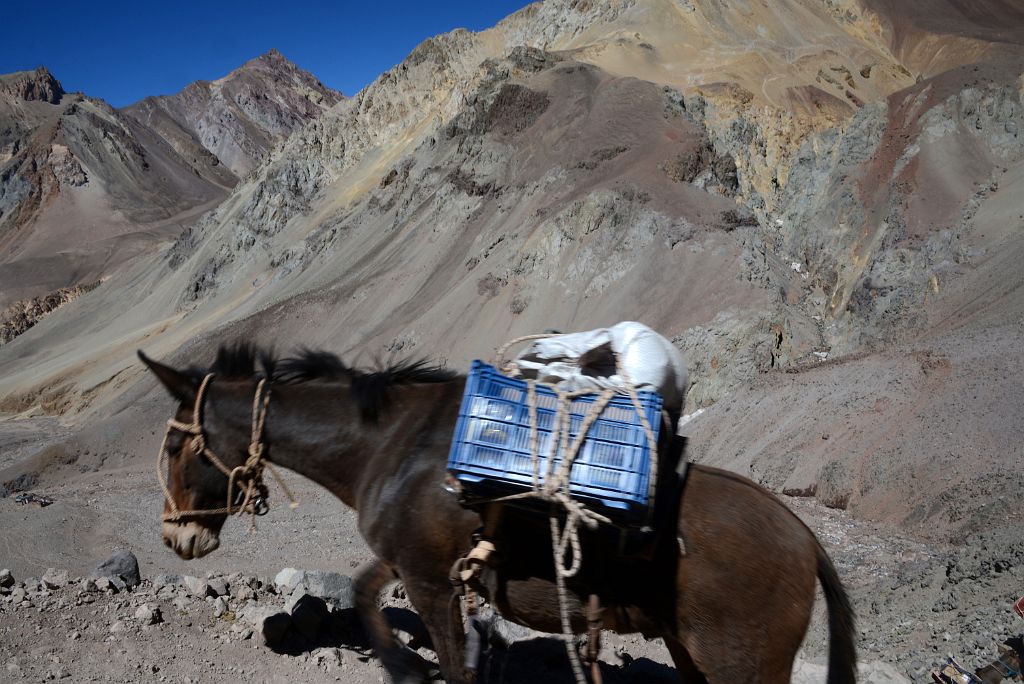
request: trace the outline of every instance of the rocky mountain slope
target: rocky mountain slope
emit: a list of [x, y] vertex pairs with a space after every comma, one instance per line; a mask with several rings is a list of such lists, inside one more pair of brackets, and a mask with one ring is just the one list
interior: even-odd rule
[[244, 177], [268, 156], [271, 149], [298, 127], [317, 117], [340, 100], [341, 94], [323, 85], [310, 74], [297, 67], [274, 49], [246, 63], [223, 78], [211, 82], [196, 81], [175, 95], [148, 97], [125, 108], [124, 113], [153, 130], [173, 148], [187, 150], [196, 140], [237, 178]]
[[138, 254], [153, 250], [164, 239], [175, 236], [201, 213], [223, 199], [249, 167], [295, 127], [315, 117], [340, 97], [272, 50], [214, 83], [197, 82], [177, 96], [149, 99], [120, 111], [99, 100], [77, 93], [65, 93], [59, 82], [45, 69], [0, 76], [0, 261], [4, 266], [0, 281], [0, 305], [45, 295], [57, 289], [98, 281]]
[[[65, 426], [43, 451], [24, 441], [0, 463], [0, 482], [30, 473], [43, 485], [71, 484], [81, 469], [139, 466], [155, 450], [169, 403], [134, 361], [134, 349], [184, 364], [210, 358], [218, 342], [244, 338], [285, 348], [297, 344], [325, 347], [363, 360], [387, 354], [441, 356], [460, 369], [511, 337], [550, 328], [582, 329], [628, 319], [642, 320], [673, 339], [692, 368], [687, 410], [706, 409], [689, 426], [693, 458], [742, 472], [780, 493], [805, 497], [940, 543], [967, 543], [976, 552], [1019, 538], [1024, 434], [1015, 413], [1022, 397], [1024, 305], [1021, 289], [1024, 171], [1024, 23], [1014, 2], [842, 0], [762, 3], [712, 0], [550, 0], [530, 6], [481, 34], [457, 31], [432, 38], [358, 94], [297, 129], [217, 205], [158, 255], [135, 261], [0, 349], [0, 410], [26, 416], [59, 415]], [[963, 597], [936, 578], [951, 603], [936, 600], [933, 619], [951, 624], [996, 594]]]

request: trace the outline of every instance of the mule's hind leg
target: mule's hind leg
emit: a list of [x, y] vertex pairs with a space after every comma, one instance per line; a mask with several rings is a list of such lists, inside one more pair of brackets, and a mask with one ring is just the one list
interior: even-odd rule
[[677, 671], [680, 677], [685, 684], [707, 684], [707, 680], [704, 676], [697, 668], [685, 647], [677, 639], [666, 637], [664, 641], [671, 655]]
[[397, 642], [385, 617], [379, 609], [377, 601], [381, 590], [389, 583], [397, 579], [397, 575], [389, 565], [378, 559], [360, 571], [354, 582], [356, 607], [371, 640], [375, 653], [393, 681], [399, 684], [417, 684], [426, 680], [426, 674], [418, 668], [408, 652]]

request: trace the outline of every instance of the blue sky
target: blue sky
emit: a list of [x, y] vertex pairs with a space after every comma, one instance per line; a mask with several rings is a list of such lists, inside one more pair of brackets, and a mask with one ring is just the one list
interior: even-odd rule
[[328, 85], [351, 95], [400, 61], [425, 38], [460, 27], [476, 30], [487, 28], [530, 2], [519, 0], [347, 2], [285, 0], [145, 2], [83, 1], [45, 2], [7, 2], [2, 12], [5, 29], [0, 45], [0, 74], [47, 66], [67, 91], [81, 91], [120, 107], [147, 96], [174, 93], [195, 80], [210, 80], [221, 77], [247, 60], [274, 48]]

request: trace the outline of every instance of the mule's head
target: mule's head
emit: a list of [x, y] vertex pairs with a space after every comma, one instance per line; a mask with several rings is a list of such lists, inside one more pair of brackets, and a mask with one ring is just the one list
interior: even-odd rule
[[[163, 509], [162, 535], [164, 543], [185, 560], [203, 557], [218, 548], [220, 532], [227, 517], [225, 513], [203, 513], [174, 516], [173, 512], [210, 511], [225, 508], [228, 492], [228, 477], [199, 449], [193, 434], [173, 427], [168, 430], [166, 442], [166, 497]], [[203, 398], [203, 417], [202, 433], [207, 447], [230, 469], [244, 461], [248, 438], [238, 424], [230, 397], [215, 398], [209, 388]], [[149, 359], [140, 350], [139, 357], [179, 403], [174, 419], [185, 425], [193, 423], [202, 376], [191, 372], [182, 372]]]

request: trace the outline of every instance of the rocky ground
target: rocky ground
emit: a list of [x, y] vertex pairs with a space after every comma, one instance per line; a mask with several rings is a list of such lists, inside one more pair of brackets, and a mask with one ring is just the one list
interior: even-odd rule
[[[13, 681], [67, 678], [76, 681], [139, 680], [202, 682], [248, 677], [269, 681], [344, 681], [358, 684], [384, 681], [384, 671], [376, 661], [352, 607], [350, 576], [372, 556], [357, 536], [353, 514], [310, 485], [295, 482], [304, 509], [293, 514], [276, 509], [252, 536], [241, 521], [229, 521], [221, 550], [204, 560], [186, 563], [159, 547], [156, 518], [157, 495], [147, 473], [122, 473], [116, 497], [131, 490], [141, 505], [118, 509], [128, 533], [92, 542], [125, 545], [134, 537], [140, 560], [91, 571], [83, 565], [87, 551], [81, 540], [69, 539], [68, 570], [39, 566], [55, 555], [31, 551], [29, 526], [44, 534], [47, 517], [66, 520], [71, 497], [82, 497], [83, 510], [104, 507], [89, 489], [70, 484], [47, 491], [58, 500], [45, 508], [16, 504], [13, 496], [0, 500], [5, 520], [22, 519], [21, 527], [13, 523], [0, 557], [0, 566], [16, 566], [17, 572], [0, 575], [0, 661], [3, 675]], [[963, 547], [918, 543], [885, 526], [866, 523], [807, 499], [784, 499], [815, 531], [832, 555], [857, 609], [862, 682], [921, 682], [931, 668], [951, 654], [974, 667], [991, 660], [998, 642], [1023, 630], [1009, 607], [1024, 586], [1024, 540], [996, 535], [972, 537]], [[486, 682], [570, 682], [563, 645], [552, 637], [517, 629], [500, 629], [517, 640], [493, 646], [482, 669]], [[668, 654], [660, 641], [606, 633], [601, 656], [606, 682], [676, 682]], [[385, 590], [380, 602], [400, 639], [426, 668], [436, 661], [429, 643], [399, 583]], [[795, 682], [824, 682], [827, 639], [821, 600], [794, 674]], [[285, 569], [302, 558], [307, 567], [332, 567], [343, 572]], [[105, 513], [93, 511], [95, 524], [105, 524]]]

